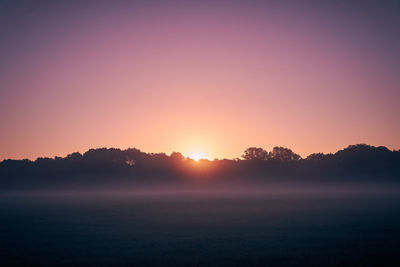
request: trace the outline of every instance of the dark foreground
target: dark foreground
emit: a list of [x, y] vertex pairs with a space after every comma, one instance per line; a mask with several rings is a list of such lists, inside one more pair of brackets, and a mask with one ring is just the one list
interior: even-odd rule
[[135, 196], [118, 194], [100, 195], [84, 195], [0, 196], [0, 266], [70, 266], [75, 265], [94, 266], [124, 265], [147, 266], [151, 265], [166, 266], [188, 265], [215, 266], [257, 265], [268, 266], [400, 266], [400, 197], [395, 193], [369, 193], [362, 194], [339, 193], [301, 194], [210, 194], [168, 194]]

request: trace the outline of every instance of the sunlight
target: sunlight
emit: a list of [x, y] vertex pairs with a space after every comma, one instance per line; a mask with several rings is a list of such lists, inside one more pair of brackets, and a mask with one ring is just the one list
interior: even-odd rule
[[206, 157], [203, 153], [197, 152], [193, 152], [188, 154], [188, 158], [190, 158], [196, 161], [199, 161], [201, 159], [206, 159]]

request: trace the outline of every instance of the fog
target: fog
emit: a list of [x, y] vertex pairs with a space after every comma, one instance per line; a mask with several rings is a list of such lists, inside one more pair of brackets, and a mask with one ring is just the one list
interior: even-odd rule
[[[186, 197], [197, 196], [221, 197], [228, 196], [234, 197], [269, 196], [322, 196], [348, 195], [352, 196], [361, 195], [379, 194], [386, 195], [400, 193], [400, 182], [394, 181], [359, 181], [343, 182], [342, 179], [336, 179], [340, 182], [329, 180], [295, 181], [291, 179], [287, 179], [263, 181], [251, 180], [244, 182], [244, 179], [201, 180], [203, 179], [194, 180], [189, 180], [170, 183], [153, 183], [99, 184], [81, 185], [71, 184], [62, 186], [25, 188], [2, 190], [0, 195], [7, 196], [41, 196], [72, 196], [76, 195], [99, 196], [139, 196], [143, 197], [150, 196], [161, 196], [159, 197], [178, 196]], [[111, 177], [107, 180], [114, 180]]]

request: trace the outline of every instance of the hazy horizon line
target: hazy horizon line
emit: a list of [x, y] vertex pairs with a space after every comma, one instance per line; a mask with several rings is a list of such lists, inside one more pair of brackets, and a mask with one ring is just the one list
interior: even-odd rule
[[[136, 149], [143, 153], [150, 154], [163, 154], [169, 156], [173, 153], [179, 153], [185, 157], [185, 159], [190, 159], [195, 160], [189, 156], [191, 155], [187, 155], [179, 151], [163, 152], [148, 152], [144, 151], [139, 148], [135, 147], [130, 147], [124, 148], [109, 146], [110, 147], [104, 146], [100, 147], [95, 147], [87, 149], [84, 151], [74, 151], [63, 155], [45, 156], [28, 157], [18, 158], [4, 158], [0, 159], [0, 162], [11, 160], [25, 160], [34, 161], [41, 158], [48, 158], [52, 159], [59, 158], [64, 158], [71, 154], [78, 153], [82, 155], [91, 150], [106, 149], [115, 149], [119, 150], [124, 151], [131, 149]], [[350, 144], [341, 148], [337, 149], [336, 151], [324, 152], [315, 152], [305, 155], [300, 154], [302, 153], [297, 153], [294, 150], [293, 152], [299, 155], [300, 159], [304, 159], [311, 155], [320, 153], [325, 155], [334, 154], [338, 152], [351, 146], [360, 145], [365, 145], [378, 148], [379, 147], [383, 147], [393, 152], [395, 151], [399, 151], [400, 149], [392, 148], [382, 145], [375, 145], [364, 143], [356, 143], [354, 144]], [[243, 154], [235, 157], [206, 157], [200, 159], [205, 160], [211, 161], [218, 160], [233, 160], [242, 159]], [[266, 151], [270, 151], [261, 146], [249, 146], [246, 148], [255, 148], [253, 147], [265, 149]], [[291, 149], [290, 147], [276, 145], [271, 147], [271, 150], [275, 147], [282, 147], [286, 148]]]

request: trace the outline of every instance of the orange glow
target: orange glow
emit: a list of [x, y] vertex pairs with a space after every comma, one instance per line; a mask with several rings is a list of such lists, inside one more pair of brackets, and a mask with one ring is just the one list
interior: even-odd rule
[[203, 153], [199, 152], [192, 152], [188, 154], [188, 158], [195, 160], [195, 161], [199, 161], [201, 159], [207, 159], [207, 158]]
[[[205, 4], [201, 1], [175, 1], [167, 5], [162, 1], [118, 1], [102, 5], [94, 1], [90, 8], [72, 4], [70, 9], [59, 8], [56, 16], [51, 7], [37, 9], [33, 17], [30, 8], [7, 8], [6, 25], [15, 25], [5, 32], [0, 48], [0, 160], [62, 156], [75, 152], [83, 153], [92, 148], [111, 147], [123, 149], [136, 148], [148, 153], [165, 153], [180, 152], [193, 159], [233, 159], [241, 156], [246, 148], [254, 146], [261, 147], [269, 151], [275, 146], [287, 147], [304, 157], [316, 152], [333, 153], [351, 144], [364, 143], [396, 149], [400, 149], [399, 101], [400, 97], [398, 67], [400, 63], [400, 50], [394, 45], [399, 43], [393, 22], [399, 19], [374, 16], [368, 19], [366, 12], [341, 12], [336, 8], [320, 10], [313, 6], [298, 9], [281, 4], [268, 4], [264, 1], [251, 1], [238, 5], [237, 1], [221, 1], [225, 4]], [[360, 22], [365, 20], [380, 27], [367, 27]]]

